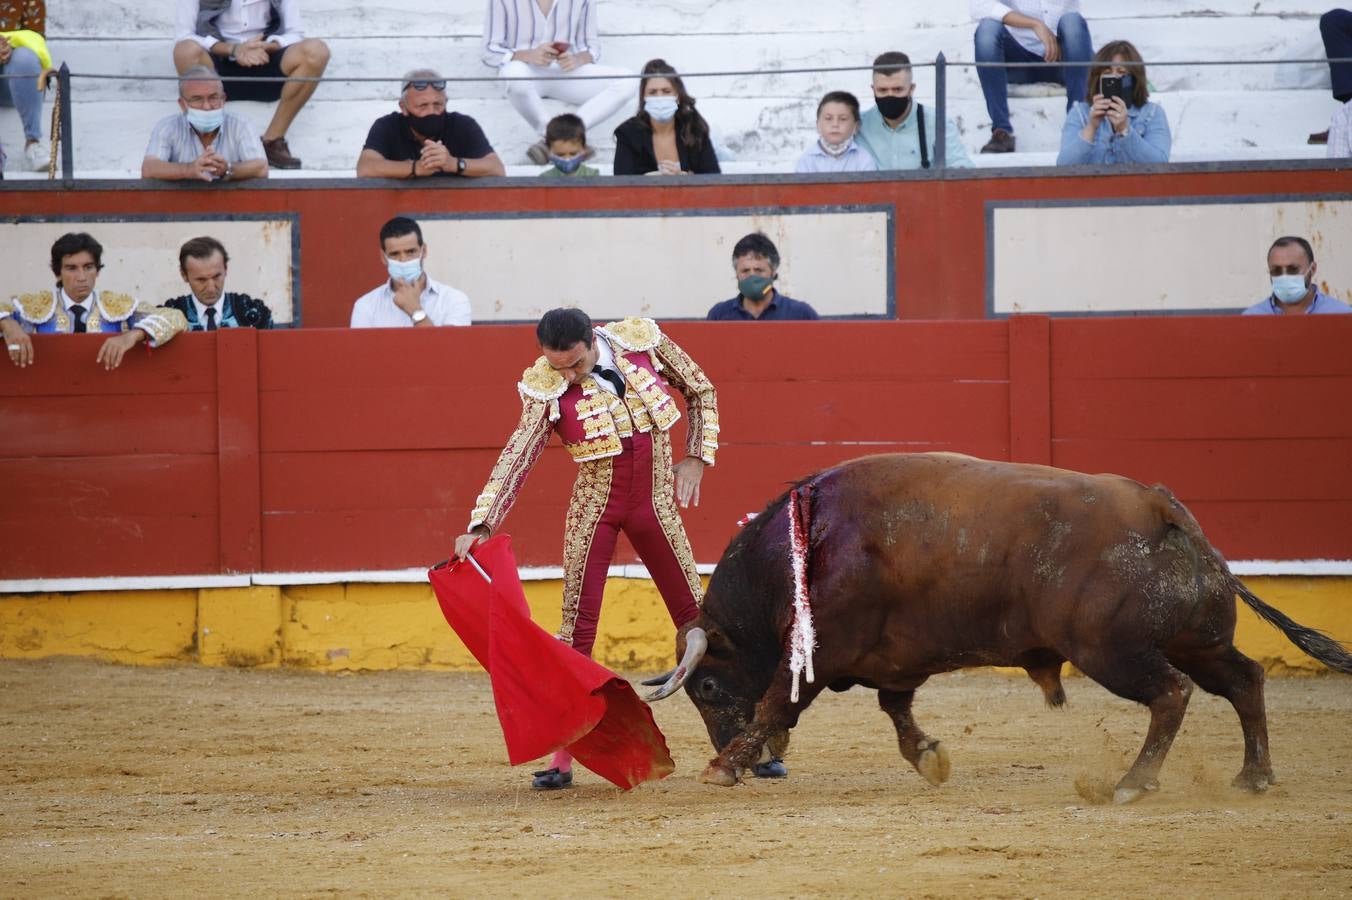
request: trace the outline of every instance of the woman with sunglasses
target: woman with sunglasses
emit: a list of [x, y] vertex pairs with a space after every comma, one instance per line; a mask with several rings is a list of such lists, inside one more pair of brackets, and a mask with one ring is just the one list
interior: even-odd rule
[[643, 67], [640, 84], [638, 113], [615, 129], [616, 145], [614, 175], [646, 175], [718, 174], [720, 170], [707, 123], [695, 108], [695, 100], [690, 96], [673, 68], [662, 59], [654, 59]]
[[408, 73], [403, 80], [397, 112], [381, 117], [373, 123], [357, 163], [357, 177], [406, 179], [431, 176], [483, 177], [505, 175], [505, 169], [477, 122], [472, 117], [446, 110], [446, 80], [433, 70], [421, 69]]

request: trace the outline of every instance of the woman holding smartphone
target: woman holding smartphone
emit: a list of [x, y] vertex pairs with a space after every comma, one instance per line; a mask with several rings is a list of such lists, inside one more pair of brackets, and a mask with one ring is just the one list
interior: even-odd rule
[[1170, 157], [1171, 135], [1165, 112], [1157, 103], [1149, 102], [1145, 67], [1139, 51], [1128, 41], [1114, 41], [1103, 46], [1095, 55], [1089, 72], [1087, 101], [1076, 102], [1068, 112], [1057, 165], [1093, 164], [1166, 163]]
[[614, 175], [655, 174], [659, 175], [718, 174], [720, 170], [707, 123], [695, 108], [695, 100], [687, 93], [682, 81], [671, 66], [661, 59], [653, 59], [643, 67], [639, 93], [639, 107], [636, 115], [622, 123], [615, 129], [616, 148], [614, 166]]

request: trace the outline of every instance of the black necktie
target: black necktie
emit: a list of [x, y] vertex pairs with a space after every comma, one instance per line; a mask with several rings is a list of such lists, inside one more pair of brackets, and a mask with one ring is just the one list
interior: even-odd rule
[[86, 311], [84, 307], [76, 305], [69, 309], [74, 318], [73, 333], [85, 333], [87, 330], [84, 318]]
[[603, 378], [614, 387], [618, 396], [623, 399], [625, 393], [625, 383], [618, 373], [612, 370], [604, 368], [598, 364], [593, 368], [593, 373]]
[[217, 309], [213, 306], [211, 307], [207, 307], [205, 311], [207, 318], [206, 331], [213, 331], [217, 330], [216, 319]]

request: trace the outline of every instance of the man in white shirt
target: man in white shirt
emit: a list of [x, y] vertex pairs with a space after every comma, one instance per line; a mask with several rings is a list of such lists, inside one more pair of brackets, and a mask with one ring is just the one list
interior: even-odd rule
[[448, 325], [467, 326], [471, 324], [470, 299], [462, 292], [434, 281], [424, 271], [427, 250], [419, 225], [408, 217], [396, 217], [385, 223], [380, 232], [381, 256], [390, 277], [379, 287], [359, 298], [354, 305], [350, 324], [352, 328], [428, 327]]
[[316, 90], [317, 81], [266, 81], [261, 79], [288, 76], [311, 78], [322, 76], [329, 59], [329, 49], [321, 39], [303, 37], [298, 0], [177, 0], [176, 37], [173, 60], [180, 75], [197, 65], [212, 66], [222, 76], [260, 79], [228, 82], [225, 88], [230, 99], [279, 103], [262, 139], [269, 164], [278, 169], [299, 169], [302, 161], [292, 156], [284, 136], [298, 112]]
[[541, 99], [547, 96], [575, 106], [588, 131], [608, 119], [636, 95], [633, 83], [622, 80], [596, 80], [595, 76], [628, 74], [622, 69], [597, 65], [600, 54], [594, 0], [497, 0], [489, 1], [484, 28], [483, 62], [498, 69], [501, 77], [510, 79], [540, 77], [548, 80], [510, 81], [507, 87], [510, 101], [538, 138], [526, 153], [531, 162], [543, 165], [549, 160], [543, 135], [549, 118]]
[[992, 136], [981, 153], [1004, 153], [1016, 150], [1014, 133], [1008, 106], [1008, 83], [1052, 82], [1066, 85], [1067, 111], [1075, 101], [1087, 100], [1088, 66], [1062, 66], [1057, 63], [1089, 62], [1093, 56], [1093, 47], [1086, 21], [1079, 12], [1079, 0], [968, 0], [972, 18], [979, 23], [975, 33], [975, 58], [978, 63], [1043, 63], [1047, 65], [1018, 68], [995, 66], [977, 68], [978, 76], [991, 120]]

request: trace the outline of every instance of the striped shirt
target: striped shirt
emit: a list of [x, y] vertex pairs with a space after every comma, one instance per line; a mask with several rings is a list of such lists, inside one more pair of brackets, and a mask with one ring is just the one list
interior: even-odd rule
[[[1044, 22], [1052, 33], [1056, 35], [1060, 18], [1066, 13], [1079, 13], [1080, 0], [1010, 0], [969, 0], [969, 11], [974, 21], [990, 18], [1001, 23], [1005, 15], [1014, 12]], [[1006, 26], [1020, 45], [1031, 52], [1040, 56], [1046, 51], [1041, 41], [1033, 30], [1025, 28]]]
[[595, 9], [596, 0], [554, 0], [548, 14], [542, 13], [538, 0], [487, 0], [483, 44], [483, 61], [488, 66], [499, 67], [511, 61], [515, 51], [529, 49], [548, 43], [561, 42], [569, 44], [568, 53], [589, 52], [594, 61], [600, 61], [600, 56]]
[[[200, 136], [189, 124], [185, 114], [179, 113], [162, 118], [153, 129], [146, 152], [147, 157], [173, 163], [186, 163], [194, 161], [204, 153], [206, 148]], [[260, 137], [248, 119], [227, 112], [211, 148], [231, 165], [246, 161], [265, 158], [265, 152]]]

